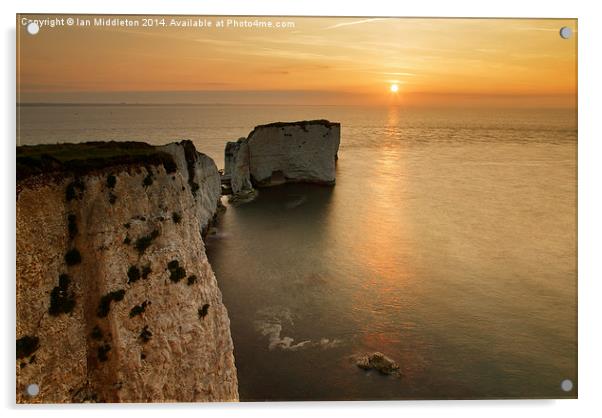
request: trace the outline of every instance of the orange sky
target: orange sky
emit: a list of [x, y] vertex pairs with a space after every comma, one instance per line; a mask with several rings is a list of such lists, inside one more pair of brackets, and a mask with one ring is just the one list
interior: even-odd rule
[[[71, 15], [22, 15], [17, 18], [18, 40], [18, 102], [100, 102], [350, 104], [454, 105], [549, 106], [576, 106], [577, 56], [576, 34], [569, 40], [560, 39], [559, 27], [569, 26], [576, 32], [576, 20], [506, 19], [298, 18], [257, 18], [261, 21], [294, 22], [293, 28], [216, 28], [215, 23], [227, 17], [206, 17], [214, 24], [213, 28], [143, 27], [118, 28], [65, 26], [43, 27], [35, 37], [27, 34], [21, 19], [67, 18]], [[399, 83], [399, 92], [393, 95], [389, 90], [390, 83]], [[256, 20], [250, 17], [229, 19]], [[93, 20], [94, 16], [79, 17]]]

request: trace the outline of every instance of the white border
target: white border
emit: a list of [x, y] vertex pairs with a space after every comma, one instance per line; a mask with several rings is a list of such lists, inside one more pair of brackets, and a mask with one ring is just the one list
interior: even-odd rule
[[[591, 416], [602, 410], [599, 405], [601, 340], [602, 270], [600, 260], [602, 256], [602, 231], [600, 217], [602, 213], [602, 165], [600, 116], [602, 112], [600, 75], [602, 71], [600, 54], [602, 38], [602, 18], [596, 1], [556, 0], [541, 1], [505, 0], [496, 2], [460, 0], [448, 1], [418, 0], [402, 2], [371, 0], [355, 4], [348, 0], [339, 1], [309, 0], [294, 1], [278, 0], [261, 1], [237, 0], [222, 1], [164, 0], [106, 0], [95, 2], [56, 0], [22, 0], [17, 3], [2, 2], [3, 52], [1, 70], [4, 96], [1, 127], [4, 133], [2, 144], [3, 158], [1, 182], [3, 195], [2, 214], [3, 225], [2, 244], [2, 321], [1, 404], [9, 415], [34, 416], [78, 416], [83, 413], [106, 418], [107, 414], [123, 416], [139, 411], [147, 418], [173, 413], [191, 415], [271, 417], [299, 417], [311, 414], [342, 414], [346, 417], [364, 417], [368, 414], [389, 415], [465, 417], [506, 417], [510, 415], [544, 415], [548, 417]], [[15, 233], [14, 212], [15, 180], [14, 176], [15, 112], [15, 15], [19, 13], [91, 13], [285, 15], [404, 16], [473, 17], [549, 17], [579, 18], [579, 279], [579, 400], [545, 401], [488, 401], [285, 403], [227, 405], [206, 404], [93, 406], [18, 407], [14, 405], [14, 335], [15, 313], [14, 288]]]

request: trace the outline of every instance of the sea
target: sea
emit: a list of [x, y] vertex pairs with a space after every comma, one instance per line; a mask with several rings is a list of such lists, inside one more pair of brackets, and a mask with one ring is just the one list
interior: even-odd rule
[[[229, 205], [214, 234], [206, 239], [207, 252], [229, 312], [241, 401], [435, 399], [571, 398], [577, 395], [577, 118], [576, 109], [412, 109], [399, 107], [227, 105], [38, 105], [17, 107], [19, 145], [106, 140], [138, 140], [157, 145], [188, 138], [223, 169], [225, 143], [248, 135], [255, 125], [272, 122], [324, 119], [341, 123], [341, 143], [334, 187], [297, 184], [261, 189], [256, 201], [238, 206]], [[379, 351], [400, 364], [400, 377], [362, 370], [354, 364], [358, 355]], [[574, 384], [567, 392], [560, 387], [566, 378]]]

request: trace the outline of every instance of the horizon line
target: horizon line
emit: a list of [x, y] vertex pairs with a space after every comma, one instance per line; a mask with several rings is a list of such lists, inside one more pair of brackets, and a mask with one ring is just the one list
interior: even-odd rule
[[[373, 103], [363, 104], [301, 104], [279, 103], [222, 103], [218, 102], [212, 103], [163, 102], [151, 102], [147, 103], [141, 102], [42, 102], [16, 102], [16, 107], [107, 107], [111, 106], [136, 107], [167, 106], [261, 106], [265, 107], [274, 106], [313, 107], [381, 107], [418, 108], [447, 109], [462, 108], [464, 109], [477, 108], [506, 109], [517, 108], [511, 104], [505, 105], [498, 104], [490, 106], [485, 106], [477, 104], [467, 105], [438, 105], [432, 104], [428, 105], [422, 104], [377, 104]], [[539, 105], [525, 106], [524, 104], [516, 109], [578, 109], [577, 104], [573, 104], [554, 106], [543, 106]]]

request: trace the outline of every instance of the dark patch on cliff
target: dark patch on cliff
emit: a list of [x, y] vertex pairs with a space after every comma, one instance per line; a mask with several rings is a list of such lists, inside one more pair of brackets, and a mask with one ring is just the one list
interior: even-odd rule
[[136, 266], [130, 266], [127, 273], [128, 279], [127, 283], [130, 284], [139, 280], [141, 276], [140, 271]]
[[172, 215], [172, 219], [175, 224], [179, 224], [180, 223], [182, 218], [181, 214], [177, 212], [173, 212]]
[[99, 361], [102, 362], [106, 362], [108, 359], [108, 354], [112, 347], [108, 344], [104, 344], [100, 346], [99, 345], [97, 352], [97, 356]]
[[194, 145], [190, 140], [185, 140], [178, 143], [183, 147], [184, 151], [185, 159], [187, 164], [188, 176], [188, 182], [190, 186], [193, 196], [197, 197], [196, 196], [196, 192], [198, 191], [199, 187], [198, 183], [195, 182], [195, 166], [198, 156], [198, 154]]
[[197, 276], [195, 275], [190, 275], [187, 279], [187, 283], [189, 286], [194, 284], [197, 280]]
[[92, 330], [90, 335], [92, 339], [99, 341], [102, 340], [103, 336], [103, 335], [102, 331], [98, 325], [96, 325]]
[[148, 326], [144, 326], [139, 336], [140, 340], [143, 342], [141, 343], [147, 343], [151, 338], [153, 334], [152, 333], [149, 329]]
[[20, 359], [28, 357], [34, 353], [39, 347], [39, 337], [26, 335], [16, 340], [16, 358]]
[[85, 190], [85, 186], [81, 180], [82, 179], [76, 179], [68, 184], [66, 189], [65, 196], [68, 202], [72, 200], [78, 200], [82, 198]]
[[152, 271], [150, 265], [147, 265], [142, 268], [141, 278], [146, 280]]
[[107, 316], [110, 310], [111, 302], [118, 302], [123, 300], [125, 294], [125, 290], [121, 289], [119, 290], [110, 292], [102, 296], [100, 300], [99, 305], [97, 309], [97, 316], [102, 318]]
[[146, 307], [150, 305], [152, 303], [149, 301], [144, 301], [142, 304], [134, 306], [130, 311], [129, 316], [131, 318], [140, 315], [144, 312], [145, 312]]
[[138, 238], [135, 243], [135, 247], [139, 254], [143, 254], [146, 249], [151, 245], [153, 240], [157, 238], [159, 236], [159, 232], [156, 228], [148, 235]]
[[180, 266], [178, 260], [173, 260], [168, 263], [167, 267], [170, 272], [170, 280], [175, 283], [179, 282], [179, 281], [185, 277], [186, 277], [186, 272], [184, 268]]
[[69, 214], [67, 218], [68, 222], [68, 231], [70, 239], [74, 239], [78, 232], [78, 229], [76, 221], [76, 215], [74, 214]]
[[72, 266], [81, 263], [82, 258], [80, 252], [75, 248], [73, 248], [66, 253], [64, 258], [66, 263], [68, 266]]
[[68, 275], [63, 273], [59, 277], [59, 284], [52, 289], [50, 296], [50, 306], [48, 311], [50, 315], [57, 316], [63, 313], [70, 313], [74, 309], [76, 302], [74, 293], [68, 289], [71, 281]]
[[[136, 165], [155, 166], [163, 165], [167, 173], [176, 173], [177, 167], [171, 155], [162, 151], [158, 151], [156, 147], [143, 142], [119, 142], [113, 141], [105, 142], [98, 141], [73, 144], [53, 144], [16, 147], [16, 163], [17, 181], [41, 174], [56, 174], [60, 177], [79, 176], [111, 167]], [[72, 189], [66, 193], [75, 199], [80, 191], [76, 182]], [[109, 184], [109, 179], [107, 179], [107, 187], [112, 188]]]
[[154, 176], [153, 175], [151, 171], [150, 173], [150, 169], [147, 170], [149, 171], [148, 173], [143, 180], [143, 185], [144, 187], [148, 187], [152, 185], [154, 180]]
[[117, 180], [115, 175], [113, 174], [109, 174], [107, 177], [106, 184], [109, 189], [113, 189], [115, 187]]
[[203, 306], [198, 309], [198, 315], [199, 319], [203, 319], [207, 314], [210, 306], [209, 304], [204, 304]]

